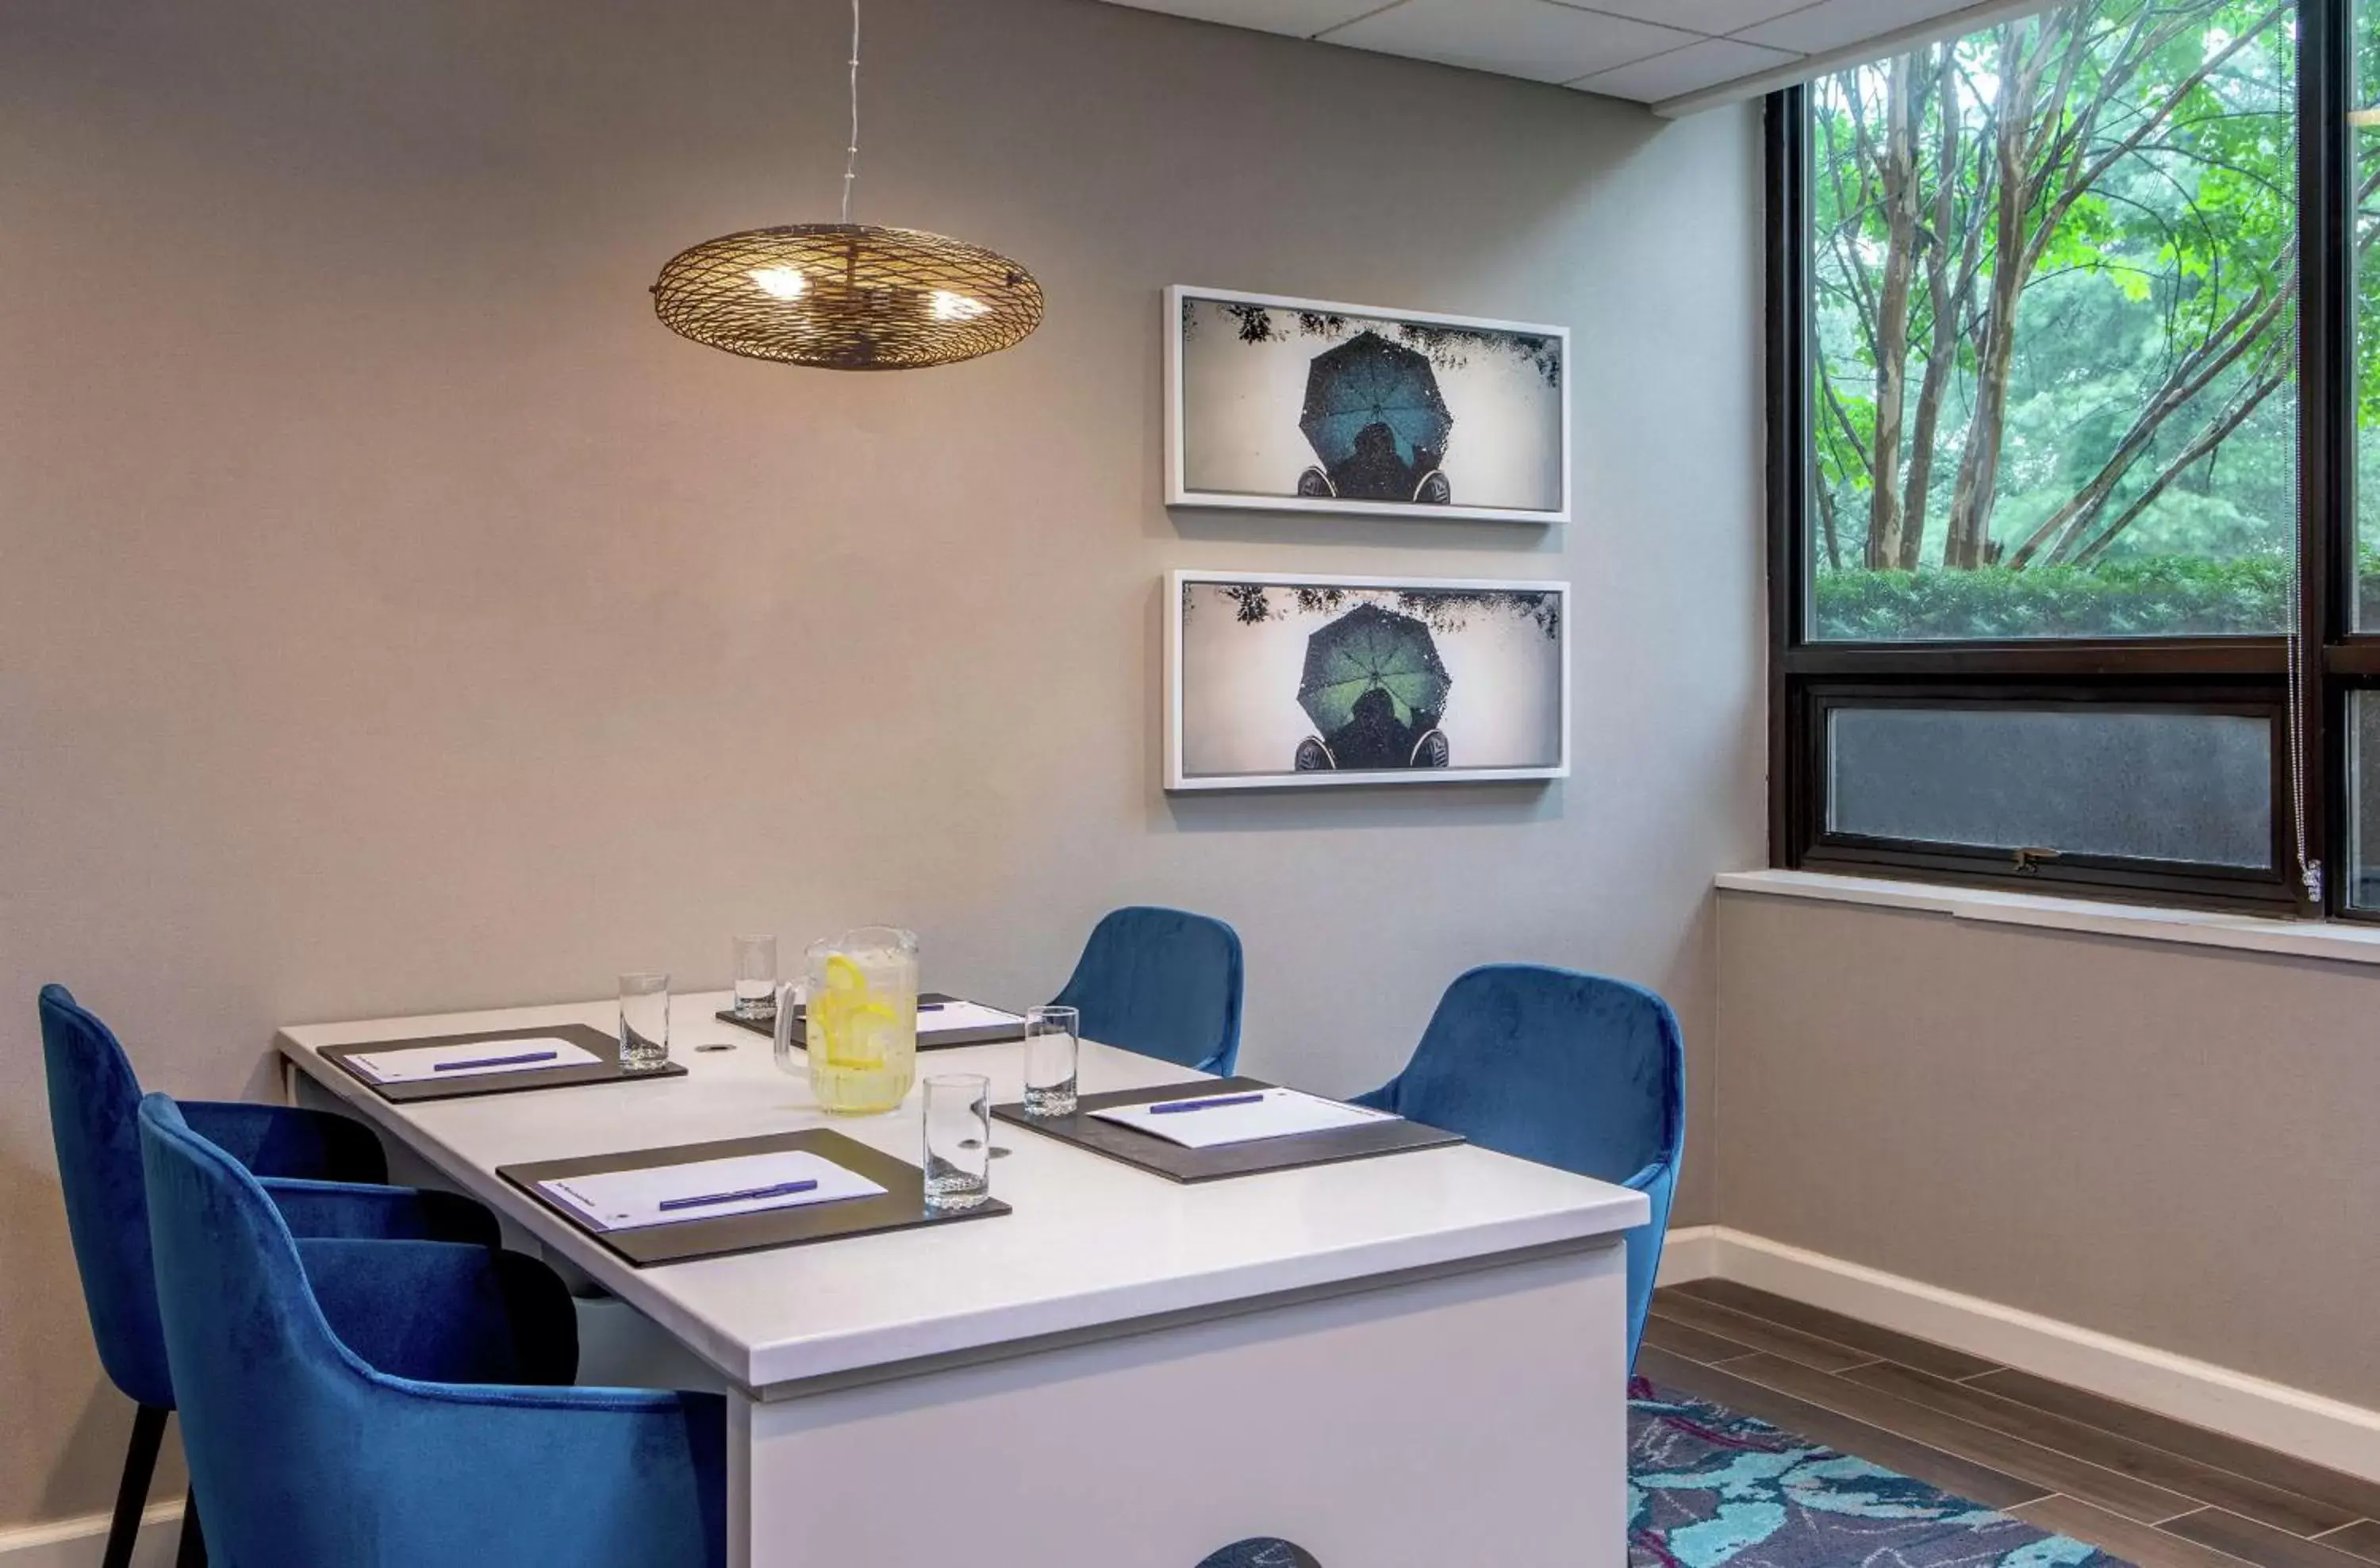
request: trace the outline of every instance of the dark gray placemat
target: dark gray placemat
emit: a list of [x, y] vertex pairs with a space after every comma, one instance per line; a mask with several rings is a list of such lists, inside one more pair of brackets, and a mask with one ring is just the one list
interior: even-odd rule
[[[1021, 1017], [1014, 1025], [990, 1025], [971, 1028], [930, 1033], [921, 1028], [917, 1037], [917, 1049], [921, 1051], [1019, 1040], [1025, 1039], [1025, 1025]], [[713, 1015], [720, 1020], [774, 1039], [774, 1020], [758, 1021], [736, 1016], [732, 1010], [722, 1010]], [[920, 993], [920, 1004], [966, 1000], [942, 993]], [[803, 1017], [799, 1008], [795, 1015], [797, 1024]]]
[[1086, 1114], [1091, 1111], [1180, 1098], [1197, 1098], [1278, 1087], [1262, 1080], [1237, 1076], [1230, 1079], [1201, 1079], [1146, 1088], [1082, 1096], [1075, 1115], [1057, 1119], [1027, 1116], [1020, 1101], [994, 1106], [994, 1117], [1185, 1185], [1463, 1144], [1463, 1136], [1408, 1120], [1386, 1120], [1348, 1127], [1201, 1149], [1186, 1148], [1136, 1129]]
[[[637, 1268], [1008, 1214], [1010, 1206], [992, 1198], [972, 1209], [945, 1213], [926, 1209], [921, 1170], [830, 1129], [815, 1128], [797, 1132], [500, 1167], [496, 1173]], [[552, 1200], [538, 1185], [541, 1181], [798, 1149], [817, 1155], [884, 1186], [884, 1195], [617, 1231], [596, 1230], [567, 1206]]]
[[[356, 1043], [320, 1050], [318, 1056], [335, 1064], [388, 1102], [407, 1103], [600, 1083], [659, 1080], [687, 1076], [686, 1068], [674, 1063], [653, 1069], [630, 1072], [621, 1064], [617, 1037], [589, 1026], [575, 1024], [462, 1033], [445, 1036]], [[557, 1037], [599, 1055], [601, 1062], [523, 1072], [468, 1076], [454, 1079], [387, 1084], [378, 1082], [346, 1059], [355, 1054], [444, 1045]]]

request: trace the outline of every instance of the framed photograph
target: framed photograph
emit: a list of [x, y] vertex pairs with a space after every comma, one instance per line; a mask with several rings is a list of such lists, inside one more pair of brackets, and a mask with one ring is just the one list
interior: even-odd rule
[[1569, 329], [1174, 286], [1166, 290], [1167, 504], [1566, 524], [1571, 518]]
[[1172, 791], [1565, 778], [1571, 770], [1567, 583], [1173, 571], [1166, 578], [1167, 788]]

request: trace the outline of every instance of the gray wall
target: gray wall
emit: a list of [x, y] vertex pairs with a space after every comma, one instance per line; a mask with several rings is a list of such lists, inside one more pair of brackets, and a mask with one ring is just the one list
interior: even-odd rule
[[[1631, 105], [1072, 0], [880, 0], [870, 7], [860, 217], [943, 228], [1024, 258], [1049, 289], [1050, 324], [1018, 351], [944, 371], [847, 379], [747, 362], [679, 341], [650, 320], [644, 287], [674, 249], [722, 230], [832, 215], [841, 147], [844, 7], [828, 0], [419, 0], [366, 6], [304, 0], [17, 0], [0, 18], [0, 1021], [18, 1085], [0, 1124], [0, 1524], [103, 1507], [128, 1417], [88, 1347], [38, 1090], [32, 989], [62, 978], [120, 1026], [152, 1085], [192, 1096], [253, 1094], [275, 1023], [602, 995], [624, 966], [723, 984], [729, 932], [771, 928], [796, 940], [886, 917], [922, 931], [933, 983], [1025, 1001], [1055, 988], [1096, 913], [1124, 899], [1175, 901], [1229, 917], [1248, 941], [1250, 1069], [1338, 1091], [1374, 1083], [1402, 1060], [1444, 981], [1481, 959], [1552, 959], [1649, 981], [1679, 1004], [1705, 1087], [1714, 997], [1709, 877], [1759, 858], [1758, 166], [1752, 109], [1666, 125]], [[1568, 578], [1575, 584], [1577, 773], [1567, 784], [1168, 801], [1158, 787], [1159, 573], [1234, 566]], [[1168, 515], [1160, 503], [1158, 289], [1176, 281], [1569, 323], [1576, 335], [1579, 521], [1565, 529]], [[1706, 1164], [1691, 1163], [1681, 1221], [1710, 1218]]]
[[2380, 1051], [2374, 1049], [2380, 972], [2368, 967], [1985, 924], [1940, 916], [1727, 893], [1718, 898], [1721, 967], [1716, 1129], [1719, 1218], [1729, 1226], [2362, 1404], [2380, 1406], [2380, 1337], [2372, 1331], [2374, 1214], [2380, 1213]]

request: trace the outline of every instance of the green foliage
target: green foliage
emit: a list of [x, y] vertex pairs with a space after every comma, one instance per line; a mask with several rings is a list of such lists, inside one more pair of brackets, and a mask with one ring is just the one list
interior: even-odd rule
[[[2286, 625], [2289, 571], [2287, 560], [2263, 557], [2221, 562], [2169, 556], [2107, 564], [2094, 570], [2061, 566], [2022, 570], [1821, 571], [1815, 577], [1813, 637], [1821, 640], [1874, 641], [2276, 634]], [[2380, 556], [2369, 563], [2380, 577]]]
[[[2267, 557], [2284, 542], [2293, 506], [2295, 444], [2289, 353], [2296, 254], [2293, 18], [2273, 0], [2076, 0], [1812, 84], [1815, 462], [1845, 567], [1866, 558], [1871, 494], [1880, 471], [1910, 489], [1911, 441], [1931, 421], [1933, 466], [1911, 498], [1924, 561], [1960, 564], [1950, 546], [1951, 478], [1970, 446], [1998, 455], [1979, 502], [1985, 559], [2034, 568], [2191, 554], [2211, 562]], [[2012, 169], [2029, 193], [2018, 234], [2003, 235], [1998, 183]], [[1981, 349], [2005, 329], [2004, 401], [1985, 396]], [[1936, 287], [1949, 292], [1948, 363], [1930, 379]], [[2359, 322], [2362, 368], [2380, 371], [2380, 310]], [[1888, 320], [1886, 282], [1898, 265], [1912, 287], [1905, 322]], [[1890, 168], [1890, 131], [1913, 126], [1913, 157], [1904, 177]], [[2018, 290], [2010, 326], [1987, 308], [1996, 275]], [[2366, 373], [2363, 393], [2380, 409], [2380, 373]], [[2363, 28], [2358, 43], [2380, 65], [2374, 29]], [[1896, 386], [1900, 409], [1877, 405]]]

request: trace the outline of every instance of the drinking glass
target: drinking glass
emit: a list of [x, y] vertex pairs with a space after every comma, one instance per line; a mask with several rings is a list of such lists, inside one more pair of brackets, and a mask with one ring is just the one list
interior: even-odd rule
[[1076, 1112], [1079, 1045], [1079, 1013], [1075, 1007], [1051, 1005], [1033, 1007], [1026, 1013], [1024, 1109], [1028, 1115], [1042, 1117], [1068, 1116]]
[[990, 1081], [982, 1075], [930, 1076], [923, 1085], [925, 1201], [929, 1209], [946, 1212], [973, 1209], [988, 1199], [990, 1161]]
[[740, 935], [733, 938], [734, 964], [734, 997], [732, 1010], [737, 1018], [754, 1022], [771, 1022], [775, 1015], [778, 966], [777, 938], [773, 935]]
[[623, 1069], [631, 1072], [653, 1071], [669, 1064], [670, 1004], [670, 977], [665, 973], [631, 973], [619, 978], [619, 1049]]

